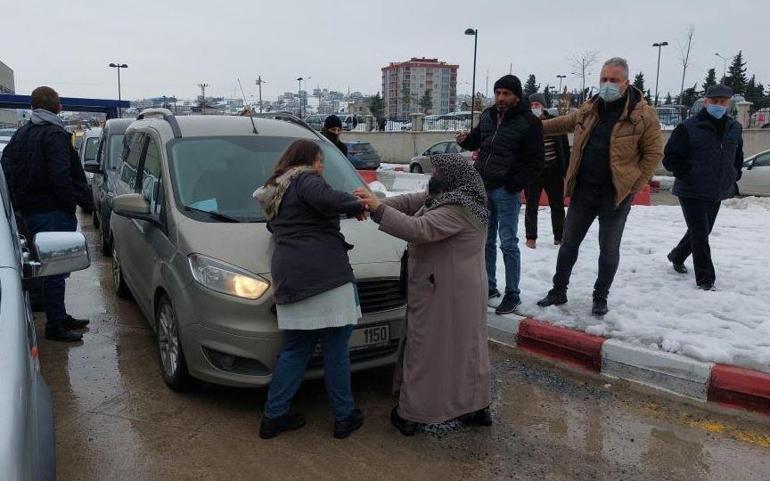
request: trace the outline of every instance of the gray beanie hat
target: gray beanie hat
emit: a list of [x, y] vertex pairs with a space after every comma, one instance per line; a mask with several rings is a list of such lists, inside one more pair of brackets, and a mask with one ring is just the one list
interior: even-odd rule
[[529, 96], [529, 101], [530, 103], [537, 102], [541, 104], [544, 108], [547, 108], [547, 103], [544, 95], [540, 93], [534, 93]]

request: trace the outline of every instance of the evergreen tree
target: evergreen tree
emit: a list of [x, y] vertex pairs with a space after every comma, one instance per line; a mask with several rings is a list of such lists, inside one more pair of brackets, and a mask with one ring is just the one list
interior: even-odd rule
[[372, 115], [377, 119], [382, 118], [384, 111], [384, 103], [382, 98], [379, 92], [374, 96], [370, 96], [368, 103], [369, 109]]
[[549, 108], [552, 104], [552, 94], [550, 85], [546, 85], [543, 91], [543, 93], [546, 103], [545, 108]]
[[708, 88], [712, 86], [717, 84], [716, 77], [716, 73], [714, 68], [712, 68], [708, 70], [707, 75], [702, 86], [702, 88], [704, 92], [708, 90]]
[[401, 114], [405, 109], [407, 113], [411, 113], [411, 103], [412, 99], [409, 85], [405, 83], [402, 88], [401, 93], [401, 100], [403, 105], [402, 110], [403, 111], [398, 113]]
[[648, 105], [652, 105], [652, 97], [650, 89], [647, 89], [644, 97]]
[[698, 97], [697, 90], [697, 83], [690, 88], [684, 90], [682, 96], [677, 99], [677, 104], [686, 106], [690, 107], [694, 104]]
[[668, 93], [665, 100], [664, 105], [671, 105], [673, 104], [673, 100], [670, 92], [668, 92]]
[[425, 92], [421, 98], [420, 97], [419, 105], [423, 112], [423, 113], [427, 114], [431, 110], [433, 106], [433, 101], [432, 96], [430, 90], [425, 90]]
[[755, 75], [752, 75], [751, 79], [747, 83], [745, 95], [746, 100], [753, 103], [752, 108], [753, 111], [765, 108], [770, 107], [770, 96], [765, 95], [765, 89], [762, 83], [757, 83]]
[[534, 74], [530, 74], [525, 84], [523, 91], [525, 98], [532, 94], [537, 93], [540, 89], [540, 84], [536, 84], [536, 78]]
[[724, 82], [727, 85], [731, 87], [736, 94], [745, 94], [747, 85], [746, 70], [746, 62], [743, 60], [742, 51], [740, 51], [733, 59], [732, 63], [728, 69], [728, 72]]
[[643, 72], [639, 72], [635, 77], [633, 82], [633, 86], [637, 88], [642, 92], [645, 92], [644, 77], [644, 76]]

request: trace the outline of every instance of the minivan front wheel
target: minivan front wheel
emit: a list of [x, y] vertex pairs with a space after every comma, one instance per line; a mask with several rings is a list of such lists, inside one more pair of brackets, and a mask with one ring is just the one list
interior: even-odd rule
[[410, 172], [413, 173], [421, 174], [424, 172], [423, 171], [422, 167], [418, 164], [413, 164], [410, 169]]
[[156, 309], [157, 341], [161, 371], [165, 382], [172, 390], [182, 391], [190, 385], [190, 379], [181, 345], [177, 316], [169, 299], [166, 295], [162, 293]]
[[111, 266], [114, 292], [116, 293], [118, 297], [125, 299], [129, 299], [131, 295], [128, 287], [123, 276], [119, 260], [116, 251], [115, 245], [113, 242], [112, 249], [112, 259]]

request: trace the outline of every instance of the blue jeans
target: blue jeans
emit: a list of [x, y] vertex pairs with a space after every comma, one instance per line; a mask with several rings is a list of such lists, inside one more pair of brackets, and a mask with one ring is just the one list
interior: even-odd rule
[[[58, 328], [67, 316], [65, 305], [65, 281], [67, 274], [47, 276], [42, 279], [42, 295], [47, 319], [46, 326], [47, 330]], [[24, 223], [33, 236], [40, 232], [49, 232], [62, 231], [73, 232], [77, 230], [77, 220], [75, 216], [62, 211], [52, 211], [48, 212], [23, 216]], [[28, 239], [31, 245], [33, 239]]]
[[497, 249], [497, 239], [499, 234], [505, 267], [505, 294], [510, 294], [518, 297], [520, 293], [519, 285], [521, 268], [521, 261], [517, 235], [520, 209], [521, 205], [520, 192], [512, 193], [503, 188], [499, 188], [492, 191], [487, 192], [490, 216], [486, 245], [486, 267], [490, 291], [497, 288], [496, 273]]
[[277, 362], [269, 389], [264, 415], [268, 418], [273, 419], [288, 413], [290, 409], [290, 402], [301, 384], [309, 361], [314, 352], [315, 347], [320, 338], [323, 354], [323, 364], [327, 394], [332, 407], [335, 420], [340, 421], [349, 417], [354, 409], [354, 403], [351, 387], [350, 360], [348, 343], [353, 329], [351, 326], [327, 328], [315, 330], [284, 330], [285, 344]]

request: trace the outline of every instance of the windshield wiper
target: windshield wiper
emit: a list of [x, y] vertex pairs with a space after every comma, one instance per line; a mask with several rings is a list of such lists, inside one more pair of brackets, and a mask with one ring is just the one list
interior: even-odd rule
[[241, 223], [241, 220], [216, 211], [209, 211], [189, 206], [184, 206], [184, 210], [190, 212], [194, 212], [203, 213], [208, 215], [213, 218], [224, 222], [235, 223]]

